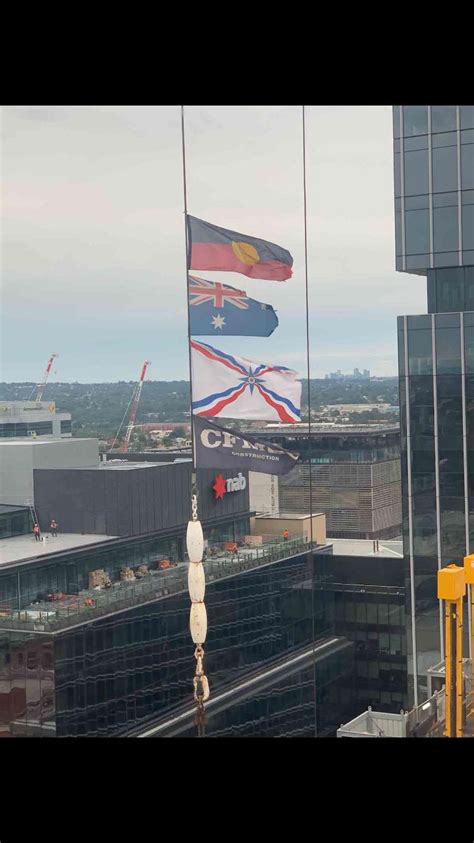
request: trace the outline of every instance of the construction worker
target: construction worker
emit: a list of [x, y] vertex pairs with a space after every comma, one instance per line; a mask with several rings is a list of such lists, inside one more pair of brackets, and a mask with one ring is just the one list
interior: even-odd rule
[[283, 535], [284, 541], [288, 541], [289, 537], [289, 532], [287, 528], [285, 528], [284, 532], [283, 530]]
[[53, 537], [57, 537], [57, 533], [58, 525], [54, 518], [52, 518], [50, 526], [51, 534]]
[[33, 531], [35, 538], [36, 541], [40, 541], [41, 540], [40, 529], [39, 525], [36, 523], [35, 522], [33, 529]]

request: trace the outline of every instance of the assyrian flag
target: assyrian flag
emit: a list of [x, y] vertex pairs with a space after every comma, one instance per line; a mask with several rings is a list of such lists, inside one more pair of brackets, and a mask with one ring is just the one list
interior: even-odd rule
[[210, 418], [228, 418], [252, 420], [273, 420], [289, 423], [301, 421], [301, 397], [302, 385], [296, 372], [283, 366], [273, 366], [256, 362], [220, 351], [212, 346], [192, 339], [193, 414]]

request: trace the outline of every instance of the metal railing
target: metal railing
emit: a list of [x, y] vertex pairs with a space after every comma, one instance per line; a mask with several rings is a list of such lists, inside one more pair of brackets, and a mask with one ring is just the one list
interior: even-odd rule
[[[52, 632], [84, 623], [101, 616], [138, 606], [187, 590], [187, 562], [179, 562], [176, 566], [168, 569], [150, 572], [139, 580], [114, 583], [110, 588], [84, 590], [53, 603], [31, 604], [21, 610], [16, 610], [0, 615], [0, 627], [22, 630]], [[301, 537], [279, 541], [277, 536], [275, 543], [254, 547], [238, 546], [234, 552], [225, 547], [231, 543], [223, 542], [208, 548], [205, 555], [206, 578], [209, 582], [259, 567], [265, 564], [308, 551], [308, 541]]]
[[408, 712], [407, 721], [407, 737], [443, 737], [445, 722], [445, 688], [435, 692], [430, 698]]

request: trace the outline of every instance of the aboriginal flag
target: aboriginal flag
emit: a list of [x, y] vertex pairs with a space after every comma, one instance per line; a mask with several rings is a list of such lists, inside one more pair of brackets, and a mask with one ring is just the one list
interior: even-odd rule
[[188, 215], [188, 269], [238, 272], [251, 278], [281, 281], [289, 279], [292, 275], [293, 258], [288, 251], [273, 243], [225, 229]]

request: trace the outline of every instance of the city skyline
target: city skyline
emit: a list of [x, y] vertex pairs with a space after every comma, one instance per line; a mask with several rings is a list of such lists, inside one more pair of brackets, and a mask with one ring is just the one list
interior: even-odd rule
[[[160, 380], [187, 379], [183, 209], [179, 107], [39, 107], [4, 107], [3, 171], [5, 187], [3, 237], [3, 291], [4, 333], [2, 381], [38, 381], [52, 349], [60, 354], [50, 381], [100, 382], [136, 379], [143, 359], [153, 360], [149, 378]], [[403, 302], [407, 312], [424, 312], [426, 299], [424, 284], [395, 273], [392, 189], [391, 106], [311, 106], [307, 110], [308, 215], [312, 378], [347, 367], [355, 359], [375, 376], [396, 375], [396, 318]], [[267, 343], [269, 362], [281, 358], [305, 375], [301, 120], [299, 107], [186, 107], [186, 128], [189, 210], [201, 218], [277, 242], [292, 251], [295, 277], [282, 284], [247, 279], [223, 272], [222, 281], [245, 288], [249, 295], [274, 305], [281, 324]], [[237, 342], [241, 354], [258, 356], [262, 340], [249, 338]], [[218, 338], [222, 350], [236, 350], [236, 338]], [[22, 344], [17, 342], [15, 323], [22, 325]], [[202, 274], [217, 281], [217, 273]]]

